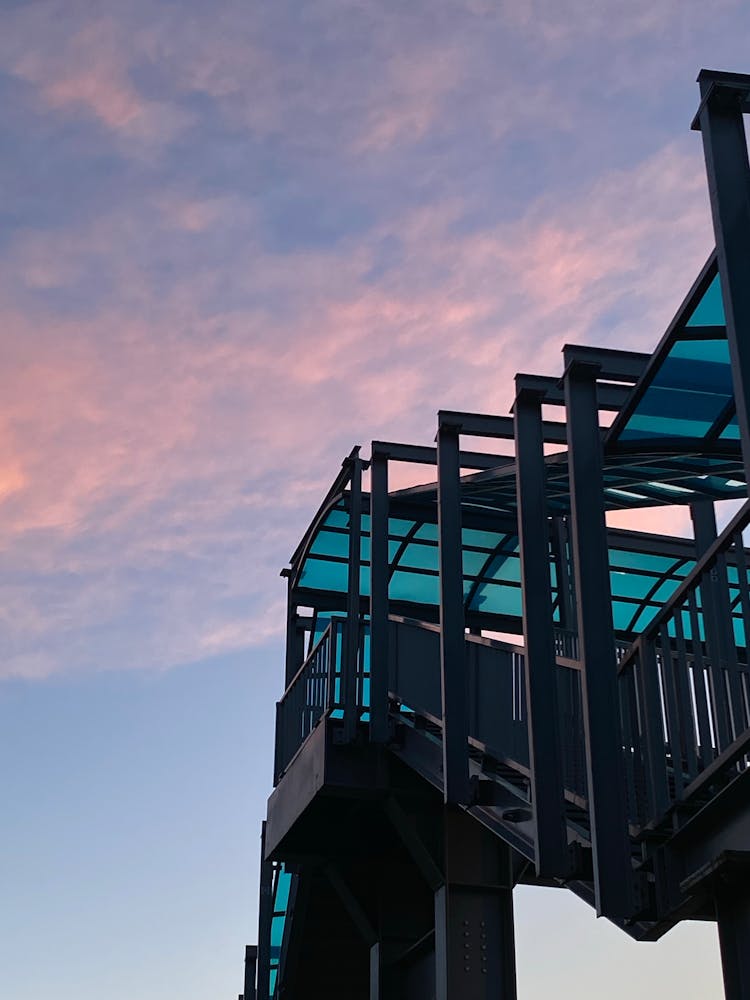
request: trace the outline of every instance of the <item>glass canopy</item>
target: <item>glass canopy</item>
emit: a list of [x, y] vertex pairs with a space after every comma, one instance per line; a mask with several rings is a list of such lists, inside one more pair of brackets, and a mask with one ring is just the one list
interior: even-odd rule
[[[624, 636], [639, 634], [660, 610], [695, 564], [693, 548], [690, 541], [611, 529], [609, 555], [615, 629]], [[493, 620], [511, 632], [522, 630], [522, 596], [518, 540], [514, 526], [511, 530], [463, 527], [463, 586], [466, 611], [492, 627]], [[389, 597], [393, 612], [433, 617], [439, 606], [439, 557], [437, 525], [415, 509], [413, 518], [395, 517], [389, 518]], [[317, 608], [338, 609], [347, 591], [350, 517], [347, 508], [347, 497], [342, 497], [329, 509], [309, 543], [296, 573], [295, 586], [301, 600], [308, 600]], [[567, 577], [565, 544], [550, 541], [550, 573], [555, 623], [564, 624], [565, 585], [559, 582]], [[360, 593], [364, 598], [370, 595], [370, 516], [363, 513], [361, 521], [361, 550]]]
[[658, 441], [663, 445], [669, 441], [683, 444], [689, 441], [696, 441], [714, 451], [724, 443], [731, 449], [740, 439], [736, 420], [729, 349], [717, 261], [713, 253], [656, 351], [647, 371], [610, 430], [607, 444]]

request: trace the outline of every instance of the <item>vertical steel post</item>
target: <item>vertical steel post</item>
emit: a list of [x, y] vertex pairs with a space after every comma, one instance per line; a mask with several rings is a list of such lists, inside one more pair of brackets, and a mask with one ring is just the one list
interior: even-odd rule
[[470, 797], [468, 759], [467, 687], [465, 661], [465, 631], [460, 494], [459, 427], [441, 424], [437, 437], [439, 553], [440, 561], [440, 635], [443, 736], [442, 744], [443, 758], [444, 801], [453, 804], [467, 803]]
[[273, 864], [265, 859], [265, 844], [266, 824], [264, 820], [261, 829], [261, 857], [258, 944], [257, 961], [257, 1000], [270, 1000], [270, 964], [271, 930], [273, 910]]
[[[707, 664], [711, 680], [712, 711], [719, 751], [731, 742], [731, 717], [727, 700], [727, 691], [724, 672], [728, 662], [728, 636], [724, 634], [724, 629], [731, 621], [722, 621], [718, 571], [714, 568], [702, 577], [700, 587], [702, 602], [702, 613], [708, 658]], [[693, 523], [696, 555], [699, 559], [716, 541], [717, 531], [714, 506], [711, 501], [701, 501], [690, 505], [691, 518]], [[695, 636], [693, 642], [700, 641], [700, 636]], [[727, 620], [732, 612], [727, 608]]]
[[544, 877], [563, 876], [567, 870], [567, 844], [562, 766], [560, 756], [559, 721], [557, 690], [558, 679], [554, 645], [549, 542], [550, 533], [546, 501], [546, 473], [544, 460], [541, 395], [537, 392], [521, 390], [515, 399], [514, 416], [517, 474], [517, 505], [523, 608], [526, 696], [528, 719], [532, 799], [535, 834], [535, 858], [537, 874]]
[[388, 495], [388, 455], [373, 449], [371, 457], [371, 575], [370, 622], [371, 633], [370, 646], [370, 740], [376, 743], [386, 743], [388, 739], [388, 588], [389, 566], [388, 531], [389, 504]]
[[245, 950], [245, 962], [244, 991], [243, 996], [245, 1000], [256, 1000], [256, 971], [258, 952], [258, 946], [248, 945]]
[[448, 807], [445, 811], [444, 829], [445, 841], [445, 882], [435, 893], [435, 944], [436, 1000], [516, 1000], [516, 986], [511, 849], [464, 812]]
[[747, 1000], [750, 995], [750, 890], [746, 880], [743, 888], [733, 894], [727, 887], [717, 895], [716, 906], [721, 957], [726, 1000]]
[[281, 575], [287, 578], [287, 617], [285, 663], [285, 687], [289, 685], [304, 661], [304, 649], [303, 632], [299, 629], [297, 621], [297, 607], [294, 597], [292, 582], [292, 572], [286, 568]]
[[698, 79], [702, 102], [692, 126], [701, 130], [704, 151], [732, 371], [734, 391], [746, 476], [750, 483], [750, 335], [750, 217], [750, 168], [743, 116], [750, 92], [750, 76], [701, 70]]
[[632, 872], [626, 801], [623, 792], [625, 783], [610, 586], [607, 539], [604, 506], [602, 452], [596, 392], [597, 367], [582, 363], [569, 364], [564, 377], [567, 418], [572, 533], [587, 764], [589, 811], [591, 824], [597, 913], [611, 917], [626, 917], [632, 912]]
[[343, 734], [345, 741], [352, 742], [356, 735], [359, 712], [358, 683], [358, 671], [360, 616], [360, 571], [361, 563], [362, 463], [357, 452], [351, 459], [348, 579], [345, 639], [342, 661], [342, 699], [344, 707]]

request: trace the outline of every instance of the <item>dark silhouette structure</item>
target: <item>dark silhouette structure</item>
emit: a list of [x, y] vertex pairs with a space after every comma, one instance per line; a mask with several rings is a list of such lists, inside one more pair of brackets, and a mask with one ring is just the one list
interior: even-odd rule
[[[277, 708], [275, 778], [264, 827], [258, 950], [248, 954], [245, 999], [510, 1000], [516, 998], [512, 890], [518, 883], [566, 887], [636, 939], [655, 940], [684, 918], [717, 921], [727, 1000], [750, 999], [750, 552], [742, 541], [750, 519], [750, 180], [743, 114], [750, 110], [750, 76], [702, 71], [696, 128], [702, 133], [716, 239], [715, 248], [653, 355], [567, 345], [560, 379], [519, 373], [512, 416], [440, 411], [435, 448], [373, 441], [368, 459], [353, 449], [284, 572], [288, 583], [286, 688]], [[606, 511], [689, 504], [695, 531], [693, 540], [606, 528]], [[436, 467], [428, 485], [391, 491], [388, 472], [395, 461]], [[728, 525], [717, 534], [714, 500], [745, 501]], [[463, 451], [461, 437], [487, 441], [487, 451]], [[542, 407], [556, 407], [560, 419], [549, 420]]]

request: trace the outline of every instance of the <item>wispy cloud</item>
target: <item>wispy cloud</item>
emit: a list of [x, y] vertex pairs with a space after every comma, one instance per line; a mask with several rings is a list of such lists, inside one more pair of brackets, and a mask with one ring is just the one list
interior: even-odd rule
[[[438, 406], [505, 412], [517, 369], [558, 373], [565, 341], [653, 347], [711, 245], [699, 147], [688, 136], [674, 143], [674, 120], [617, 160], [617, 129], [600, 136], [581, 126], [588, 67], [577, 75], [564, 63], [575, 38], [555, 7], [436, 3], [416, 10], [331, 0], [306, 10], [305, 30], [288, 38], [290, 1], [270, 6], [100, 5], [92, 22], [89, 4], [40, 3], [16, 7], [0, 40], [0, 63], [26, 102], [19, 150], [55, 129], [49, 164], [72, 191], [63, 215], [50, 198], [4, 231], [0, 275], [3, 416], [0, 425], [0, 532], [5, 674], [40, 676], [60, 670], [166, 666], [266, 641], [277, 634], [283, 589], [278, 573], [346, 451], [375, 437], [431, 442]], [[643, 4], [612, 35], [624, 59], [632, 39], [655, 30]], [[533, 82], [524, 68], [542, 45], [551, 60]], [[11, 184], [28, 205], [28, 182], [19, 166]], [[570, 24], [582, 24], [589, 4], [571, 8]], [[607, 33], [598, 13], [585, 37]], [[85, 163], [86, 184], [70, 180]]]

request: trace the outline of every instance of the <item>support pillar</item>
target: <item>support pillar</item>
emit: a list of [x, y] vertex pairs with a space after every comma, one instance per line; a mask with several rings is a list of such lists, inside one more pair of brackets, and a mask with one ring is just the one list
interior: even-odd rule
[[440, 581], [440, 633], [443, 734], [442, 746], [443, 756], [444, 801], [451, 804], [468, 803], [470, 798], [468, 756], [467, 675], [465, 660], [465, 624], [463, 583], [460, 482], [459, 428], [451, 425], [440, 425], [437, 436]]
[[750, 339], [747, 335], [750, 326], [750, 168], [742, 112], [750, 110], [750, 76], [701, 69], [698, 79], [701, 97], [701, 104], [692, 127], [701, 131], [704, 151], [732, 371], [733, 384], [746, 476], [750, 483]]
[[515, 439], [517, 462], [517, 501], [523, 606], [526, 700], [527, 704], [536, 872], [543, 877], [563, 877], [567, 871], [567, 843], [562, 765], [560, 754], [557, 668], [554, 645], [549, 542], [550, 532], [546, 501], [546, 471], [544, 461], [541, 394], [520, 388], [514, 405]]
[[245, 960], [244, 991], [243, 996], [244, 1000], [256, 1000], [256, 971], [258, 952], [257, 946], [251, 945], [247, 945], [245, 951]]
[[516, 983], [512, 888], [511, 849], [464, 812], [447, 807], [445, 811], [445, 884], [435, 892], [435, 924], [436, 1000], [516, 1000]]
[[273, 864], [265, 859], [265, 841], [266, 823], [263, 822], [261, 830], [261, 854], [258, 947], [257, 956], [257, 1000], [269, 1000], [270, 988], [270, 963], [271, 929], [273, 910]]
[[591, 825], [597, 914], [612, 917], [627, 917], [632, 911], [632, 870], [626, 801], [623, 792], [625, 784], [610, 587], [601, 444], [596, 389], [598, 367], [576, 361], [568, 366], [564, 377], [567, 418], [572, 533], [586, 749], [589, 811]]
[[716, 905], [720, 948], [726, 1000], [750, 1000], [750, 886], [746, 881], [739, 892], [732, 893], [727, 889], [717, 894]]

